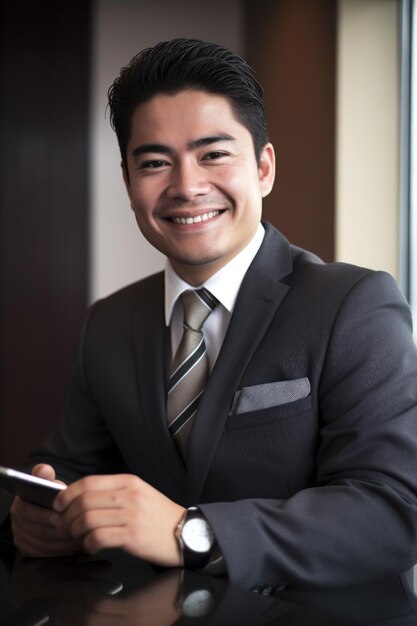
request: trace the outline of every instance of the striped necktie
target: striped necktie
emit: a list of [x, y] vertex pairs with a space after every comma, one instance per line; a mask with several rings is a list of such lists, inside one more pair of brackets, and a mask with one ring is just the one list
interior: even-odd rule
[[207, 318], [217, 305], [218, 301], [207, 289], [203, 288], [196, 291], [191, 290], [183, 292], [180, 296], [184, 311], [183, 335], [172, 364], [168, 388], [167, 405], [167, 419], [170, 432], [179, 448], [184, 461], [187, 457], [187, 443], [200, 398], [204, 390], [208, 374], [208, 361], [202, 328]]

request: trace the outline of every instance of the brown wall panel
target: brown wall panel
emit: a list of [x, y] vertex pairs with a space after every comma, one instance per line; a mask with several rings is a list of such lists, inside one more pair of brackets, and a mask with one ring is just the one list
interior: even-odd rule
[[265, 90], [270, 138], [277, 152], [277, 175], [274, 191], [264, 202], [264, 217], [274, 224], [294, 243], [314, 251], [326, 260], [334, 260], [335, 136], [336, 2], [331, 0], [249, 0], [246, 4], [246, 55]]
[[44, 0], [37, 2], [18, 1], [2, 3], [0, 33], [2, 90], [0, 116], [1, 141], [0, 270], [0, 464], [19, 464], [62, 414], [66, 399], [69, 376], [73, 367], [76, 342], [86, 305], [87, 281], [88, 193], [88, 107], [90, 18], [88, 2], [73, 0]]

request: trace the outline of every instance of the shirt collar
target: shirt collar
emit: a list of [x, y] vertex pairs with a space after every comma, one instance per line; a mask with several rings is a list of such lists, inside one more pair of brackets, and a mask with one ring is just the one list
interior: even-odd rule
[[[265, 232], [264, 228], [260, 222], [254, 236], [244, 249], [239, 252], [233, 259], [199, 287], [206, 287], [230, 313], [232, 313], [240, 286], [249, 266], [257, 253], [262, 243]], [[165, 317], [166, 325], [169, 327], [173, 310], [178, 297], [186, 290], [195, 288], [187, 283], [178, 276], [167, 259], [165, 271]]]

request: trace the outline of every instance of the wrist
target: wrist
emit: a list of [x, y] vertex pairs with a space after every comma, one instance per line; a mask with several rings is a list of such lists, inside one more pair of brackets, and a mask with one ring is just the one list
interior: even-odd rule
[[185, 512], [177, 526], [174, 533], [177, 541], [181, 557], [181, 563], [184, 568], [189, 569], [202, 569], [209, 561], [214, 549], [215, 541], [213, 532], [209, 524], [203, 514], [195, 507], [190, 507]]

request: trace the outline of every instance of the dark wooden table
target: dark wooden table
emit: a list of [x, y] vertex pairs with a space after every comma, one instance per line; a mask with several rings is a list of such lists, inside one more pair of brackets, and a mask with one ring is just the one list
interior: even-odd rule
[[94, 557], [76, 556], [69, 558], [41, 560], [33, 559], [19, 559], [11, 546], [3, 545], [0, 549], [0, 626], [81, 626], [165, 626], [176, 624], [240, 626], [262, 624], [285, 626], [344, 626], [358, 624], [369, 624], [385, 626], [406, 626], [417, 625], [417, 602], [410, 579], [396, 576], [365, 585], [359, 585], [344, 589], [323, 590], [311, 589], [287, 589], [268, 596], [229, 585], [227, 579], [216, 578], [179, 570], [159, 570], [144, 562], [118, 551], [104, 552]]

